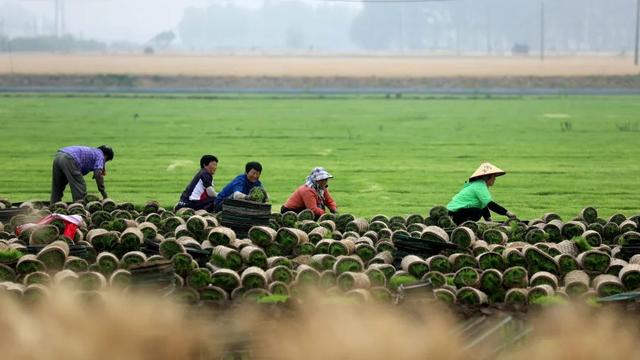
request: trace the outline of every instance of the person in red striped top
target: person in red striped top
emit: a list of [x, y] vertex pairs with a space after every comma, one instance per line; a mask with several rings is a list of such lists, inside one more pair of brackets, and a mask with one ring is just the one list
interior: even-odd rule
[[281, 208], [281, 213], [292, 211], [298, 213], [306, 209], [310, 209], [314, 213], [317, 218], [324, 214], [327, 210], [333, 213], [337, 213], [337, 207], [336, 203], [331, 196], [328, 189], [328, 179], [334, 177], [322, 167], [316, 167], [311, 172], [304, 184], [297, 188]]

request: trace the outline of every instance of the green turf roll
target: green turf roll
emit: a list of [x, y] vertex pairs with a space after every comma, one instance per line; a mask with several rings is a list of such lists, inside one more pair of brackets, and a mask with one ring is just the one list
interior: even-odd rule
[[269, 283], [276, 281], [288, 284], [293, 280], [293, 275], [291, 270], [285, 266], [280, 265], [268, 269], [265, 274]]
[[574, 256], [567, 254], [559, 254], [554, 257], [555, 261], [559, 264], [560, 271], [562, 274], [566, 274], [574, 270], [579, 270], [581, 267], [577, 260]]
[[563, 224], [561, 230], [562, 237], [566, 239], [571, 239], [577, 236], [581, 236], [586, 230], [586, 226], [582, 223], [578, 221], [570, 221]]
[[210, 279], [211, 285], [218, 287], [224, 290], [229, 293], [240, 286], [240, 277], [236, 271], [229, 269], [219, 269], [212, 273]]
[[371, 287], [371, 283], [369, 278], [367, 274], [358, 272], [344, 272], [338, 276], [336, 283], [341, 290], [346, 291], [353, 289], [367, 289]]
[[356, 218], [348, 223], [345, 227], [345, 231], [353, 231], [361, 235], [365, 233], [368, 229], [369, 224], [368, 223], [366, 219], [362, 218]]
[[329, 254], [330, 254], [336, 257], [341, 256], [351, 255], [355, 253], [356, 246], [354, 242], [350, 239], [342, 239], [344, 240], [336, 241], [332, 242], [329, 247]]
[[487, 242], [489, 244], [506, 244], [508, 240], [508, 238], [506, 234], [496, 228], [491, 228], [484, 231], [482, 236], [483, 240]]
[[476, 240], [476, 236], [472, 229], [470, 229], [467, 227], [458, 227], [453, 230], [451, 237], [451, 242], [463, 248], [467, 248], [471, 247]]
[[593, 207], [584, 207], [580, 212], [578, 216], [579, 218], [583, 220], [588, 224], [595, 223], [598, 217], [598, 213], [596, 209]]
[[530, 276], [530, 285], [531, 287], [545, 284], [550, 286], [554, 289], [557, 289], [559, 284], [557, 276], [551, 273], [543, 271], [538, 272], [534, 273]]
[[60, 234], [58, 228], [52, 225], [36, 225], [34, 229], [31, 232], [29, 239], [29, 245], [45, 245], [50, 243], [54, 241], [58, 238]]
[[360, 272], [364, 270], [364, 265], [362, 261], [359, 257], [355, 256], [339, 256], [336, 260], [333, 267], [333, 271], [338, 275], [342, 274], [342, 273], [347, 271], [356, 272]]
[[28, 254], [21, 257], [18, 261], [16, 265], [16, 271], [18, 275], [24, 276], [30, 273], [38, 271], [45, 271], [46, 267], [41, 261], [37, 259], [36, 255]]
[[482, 305], [488, 303], [488, 298], [486, 294], [480, 290], [472, 287], [465, 286], [457, 290], [456, 295], [457, 302], [462, 305], [472, 306], [477, 305]]
[[618, 276], [621, 281], [625, 287], [629, 291], [635, 291], [640, 289], [640, 264], [628, 264], [621, 269]]
[[611, 261], [610, 256], [606, 253], [601, 251], [595, 250], [591, 250], [582, 253], [578, 255], [577, 260], [583, 270], [592, 273], [601, 274], [606, 273], [607, 270]]
[[461, 288], [467, 286], [475, 286], [479, 283], [480, 276], [477, 270], [468, 266], [457, 271], [454, 276], [454, 283], [457, 288]]
[[516, 307], [526, 306], [528, 297], [527, 289], [523, 288], [513, 288], [508, 290], [505, 296], [505, 303], [512, 306], [518, 306]]
[[438, 271], [445, 274], [451, 272], [452, 266], [447, 257], [442, 255], [433, 255], [425, 260], [427, 263], [430, 271]]
[[495, 269], [487, 269], [480, 274], [480, 278], [478, 284], [480, 289], [487, 294], [491, 294], [502, 290], [503, 276], [501, 272]]
[[252, 266], [247, 268], [242, 272], [241, 277], [241, 284], [243, 288], [247, 289], [262, 288], [266, 288], [268, 283], [267, 276], [263, 269], [258, 267]]
[[554, 219], [544, 225], [543, 229], [547, 235], [548, 239], [548, 241], [557, 243], [558, 242], [562, 240], [562, 232], [561, 230], [563, 225], [561, 221], [556, 219]]
[[477, 267], [478, 265], [476, 258], [469, 254], [465, 253], [455, 253], [450, 255], [448, 259], [451, 264], [454, 271], [456, 271], [464, 267]]
[[[315, 285], [319, 284], [320, 278], [320, 273], [316, 270], [310, 266], [302, 264], [296, 268], [296, 282], [300, 285]], [[338, 262], [335, 263], [338, 264]]]
[[160, 242], [159, 247], [159, 251], [161, 256], [162, 256], [166, 259], [171, 259], [175, 255], [179, 253], [184, 253], [186, 251], [183, 245], [176, 240], [172, 239], [165, 239], [164, 241]]
[[33, 284], [40, 284], [46, 286], [50, 286], [52, 282], [51, 276], [47, 273], [42, 271], [37, 271], [29, 274], [24, 277], [23, 284], [26, 286]]
[[413, 255], [407, 255], [402, 259], [401, 264], [401, 268], [405, 271], [417, 278], [420, 278], [429, 271], [429, 267], [427, 262], [417, 256]]
[[237, 271], [241, 268], [243, 263], [241, 254], [236, 250], [225, 246], [219, 245], [214, 248], [212, 252], [211, 259], [211, 263], [216, 266], [220, 268], [226, 268]]
[[391, 278], [395, 272], [396, 271], [393, 265], [389, 264], [370, 264], [368, 268], [372, 269], [376, 269], [382, 271], [388, 283]]
[[97, 269], [103, 274], [108, 276], [109, 275], [119, 268], [120, 263], [117, 257], [113, 254], [109, 252], [101, 252], [97, 257], [96, 261]]
[[534, 244], [546, 241], [547, 236], [546, 232], [542, 229], [535, 227], [533, 227], [529, 229], [525, 235], [525, 241], [530, 244]]
[[626, 290], [623, 284], [617, 276], [606, 274], [602, 274], [597, 276], [593, 279], [593, 287], [596, 291], [600, 297], [605, 297], [619, 294], [625, 292]]
[[529, 283], [528, 273], [525, 267], [519, 266], [515, 266], [509, 268], [504, 271], [503, 276], [503, 283], [505, 287], [509, 289], [514, 288], [526, 288]]
[[534, 274], [540, 271], [544, 271], [549, 272], [555, 274], [559, 274], [559, 265], [554, 258], [538, 248], [534, 246], [528, 245], [523, 248], [523, 252], [527, 261], [529, 273]]
[[80, 290], [87, 291], [97, 291], [105, 289], [107, 285], [107, 281], [104, 275], [100, 273], [96, 272], [90, 271], [78, 274], [78, 283]]
[[476, 259], [479, 267], [482, 270], [492, 269], [503, 270], [505, 266], [503, 258], [499, 253], [491, 251], [478, 255]]
[[240, 252], [244, 263], [248, 266], [259, 267], [257, 268], [266, 269], [268, 264], [267, 261], [267, 256], [264, 251], [260, 248], [255, 246], [247, 246], [242, 248]]
[[523, 254], [519, 248], [508, 247], [502, 254], [505, 267], [521, 266], [525, 267], [527, 266], [526, 259]]
[[226, 246], [230, 244], [230, 242], [236, 239], [236, 234], [231, 228], [225, 227], [219, 226], [221, 227], [216, 227], [208, 231], [207, 239], [215, 246], [220, 245]]
[[[177, 274], [184, 278], [188, 276], [196, 267], [197, 269], [197, 263], [195, 263], [191, 255], [187, 253], [177, 253], [171, 258], [174, 264], [176, 274]], [[121, 261], [124, 262], [128, 254], [124, 255]], [[146, 260], [138, 257], [137, 261]]]
[[385, 287], [386, 285], [386, 277], [382, 270], [374, 268], [368, 268], [365, 272], [365, 273], [368, 277], [372, 287]]
[[304, 231], [294, 228], [290, 228], [284, 227], [278, 230], [276, 238], [276, 242], [280, 244], [286, 251], [291, 251], [297, 246], [303, 243], [310, 242], [307, 235]]
[[589, 276], [585, 271], [579, 270], [575, 270], [566, 274], [564, 278], [564, 284], [565, 290], [568, 295], [573, 298], [577, 297], [585, 293], [589, 290], [590, 281]]

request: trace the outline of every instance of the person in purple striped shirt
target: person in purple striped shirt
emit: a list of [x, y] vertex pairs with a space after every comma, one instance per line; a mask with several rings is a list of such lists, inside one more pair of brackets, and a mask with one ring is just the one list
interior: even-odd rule
[[104, 177], [106, 174], [106, 162], [113, 160], [114, 156], [113, 149], [105, 144], [96, 148], [84, 146], [70, 146], [59, 149], [53, 161], [52, 178], [51, 205], [62, 200], [65, 187], [69, 184], [74, 202], [81, 200], [86, 196], [86, 184], [84, 180], [84, 176], [92, 171], [98, 188], [104, 199], [108, 197], [104, 183]]

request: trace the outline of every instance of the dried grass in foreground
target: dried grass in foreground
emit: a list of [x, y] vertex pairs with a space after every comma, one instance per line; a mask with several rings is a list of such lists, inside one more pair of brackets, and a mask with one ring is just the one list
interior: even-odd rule
[[32, 305], [18, 304], [4, 294], [0, 295], [0, 342], [4, 359], [211, 359], [234, 358], [263, 359], [477, 359], [498, 357], [508, 359], [611, 359], [640, 357], [637, 326], [630, 315], [621, 316], [612, 311], [608, 311], [562, 306], [546, 309], [529, 322], [535, 327], [525, 340], [496, 354], [505, 339], [504, 331], [474, 347], [468, 347], [473, 338], [460, 335], [461, 321], [436, 304], [424, 309], [400, 309], [388, 305], [356, 304], [337, 298], [322, 297], [318, 300], [284, 306], [264, 305], [260, 307], [241, 305], [224, 310], [193, 308], [157, 298], [108, 294], [100, 297], [74, 296], [69, 293], [55, 292], [46, 302]]

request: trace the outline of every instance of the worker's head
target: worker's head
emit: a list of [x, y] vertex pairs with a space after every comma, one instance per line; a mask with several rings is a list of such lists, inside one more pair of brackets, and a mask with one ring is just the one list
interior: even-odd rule
[[316, 184], [323, 189], [328, 186], [328, 179], [333, 178], [331, 174], [322, 167], [315, 167], [311, 172], [307, 179], [307, 182], [312, 182]]
[[248, 162], [245, 166], [245, 171], [247, 178], [249, 182], [254, 183], [258, 181], [260, 177], [262, 170], [262, 165], [258, 162]]
[[486, 185], [490, 187], [494, 185], [496, 179], [496, 175], [494, 174], [490, 175], [487, 175], [482, 177], [483, 180], [485, 181]]
[[106, 145], [102, 145], [97, 148], [103, 153], [105, 160], [106, 161], [104, 162], [113, 160], [114, 156], [114, 152], [112, 148], [110, 146]]
[[214, 174], [217, 168], [218, 160], [214, 155], [203, 155], [200, 160], [200, 164], [201, 168], [207, 170], [209, 173]]

